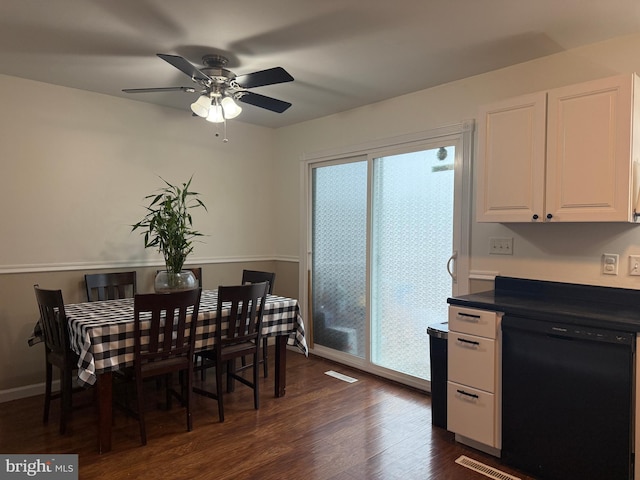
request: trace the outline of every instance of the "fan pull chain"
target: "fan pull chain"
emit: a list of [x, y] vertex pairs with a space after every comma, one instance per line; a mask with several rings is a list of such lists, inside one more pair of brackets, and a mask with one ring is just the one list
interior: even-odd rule
[[[225, 115], [224, 108], [218, 103], [218, 99], [216, 96], [214, 99], [215, 106], [220, 109], [223, 121], [222, 120], [223, 126], [223, 141], [224, 143], [228, 143], [227, 132], [227, 120]], [[215, 136], [218, 137], [220, 136], [219, 129], [218, 125], [220, 124], [216, 122], [216, 131]]]
[[[223, 127], [223, 140], [221, 140], [225, 143], [228, 143], [227, 132], [227, 125], [226, 118], [224, 118], [224, 113], [223, 116], [223, 123], [222, 121]], [[217, 122], [216, 127], [215, 137], [219, 137], [220, 136], [219, 127]]]

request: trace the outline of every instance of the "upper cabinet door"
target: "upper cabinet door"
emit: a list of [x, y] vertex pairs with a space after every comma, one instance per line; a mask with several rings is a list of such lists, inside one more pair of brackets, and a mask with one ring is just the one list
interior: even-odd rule
[[546, 104], [546, 93], [542, 92], [514, 98], [482, 107], [479, 112], [478, 138], [476, 219], [480, 222], [519, 222], [542, 221], [544, 210], [544, 199]]
[[476, 218], [480, 222], [634, 222], [638, 187], [634, 178], [640, 139], [638, 77], [635, 73], [583, 83], [510, 99], [480, 109], [478, 133], [477, 205]]
[[552, 221], [631, 221], [634, 196], [632, 188], [632, 133], [634, 108], [633, 82], [635, 75], [623, 75], [552, 90], [548, 92], [548, 105], [546, 202], [547, 214], [552, 215]]

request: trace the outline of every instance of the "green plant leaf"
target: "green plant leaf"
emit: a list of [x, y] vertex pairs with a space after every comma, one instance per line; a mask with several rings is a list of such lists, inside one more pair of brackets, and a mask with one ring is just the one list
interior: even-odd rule
[[158, 193], [148, 195], [143, 198], [152, 200], [146, 208], [147, 214], [138, 222], [132, 225], [132, 231], [143, 228], [145, 248], [152, 247], [157, 247], [164, 257], [167, 270], [171, 273], [180, 271], [187, 257], [194, 249], [191, 239], [203, 236], [203, 234], [192, 229], [192, 218], [190, 209], [201, 207], [208, 211], [206, 205], [198, 197], [199, 193], [189, 191], [193, 176], [181, 187], [172, 184], [160, 177], [166, 186], [159, 189]]

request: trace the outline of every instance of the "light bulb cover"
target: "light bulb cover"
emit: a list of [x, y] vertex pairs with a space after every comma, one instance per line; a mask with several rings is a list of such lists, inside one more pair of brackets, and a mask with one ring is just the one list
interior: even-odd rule
[[203, 118], [207, 118], [210, 112], [211, 102], [210, 96], [205, 95], [201, 95], [195, 102], [191, 104], [191, 110], [197, 115]]
[[221, 106], [223, 107], [224, 111], [224, 115], [226, 119], [232, 119], [238, 116], [242, 112], [242, 108], [236, 104], [232, 97], [226, 96], [228, 97], [223, 98], [221, 102]]
[[213, 123], [221, 123], [225, 121], [225, 118], [223, 114], [223, 110], [221, 106], [217, 104], [213, 104], [210, 108], [206, 120]]

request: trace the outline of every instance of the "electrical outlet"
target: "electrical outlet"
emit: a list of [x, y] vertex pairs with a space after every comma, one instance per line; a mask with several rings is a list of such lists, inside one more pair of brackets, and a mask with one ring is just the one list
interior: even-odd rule
[[636, 276], [640, 275], [640, 255], [630, 255], [629, 258], [629, 275]]
[[489, 254], [496, 255], [513, 255], [513, 237], [490, 237], [490, 241]]
[[602, 273], [609, 275], [617, 275], [618, 271], [619, 255], [617, 254], [608, 254], [604, 253], [602, 259]]

